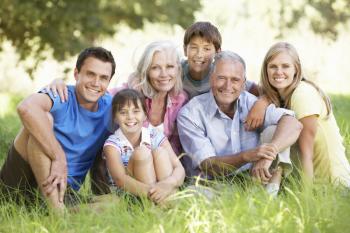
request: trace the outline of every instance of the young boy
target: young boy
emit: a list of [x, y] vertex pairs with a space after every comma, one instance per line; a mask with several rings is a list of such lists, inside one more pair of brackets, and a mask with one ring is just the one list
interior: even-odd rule
[[[183, 89], [189, 94], [190, 98], [208, 92], [210, 88], [209, 80], [212, 70], [212, 61], [215, 54], [221, 51], [221, 46], [222, 42], [221, 35], [216, 26], [215, 26], [209, 22], [196, 22], [187, 29], [184, 36], [184, 52], [187, 59], [182, 61], [183, 75]], [[246, 90], [257, 96], [258, 94], [258, 89], [255, 83], [248, 81], [246, 83]]]

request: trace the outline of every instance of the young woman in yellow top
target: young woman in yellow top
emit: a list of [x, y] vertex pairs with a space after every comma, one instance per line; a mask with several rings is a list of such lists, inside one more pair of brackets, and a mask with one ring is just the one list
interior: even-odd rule
[[298, 153], [302, 168], [306, 177], [310, 180], [319, 180], [340, 183], [350, 188], [350, 166], [345, 154], [345, 149], [342, 143], [343, 140], [333, 114], [331, 104], [329, 99], [317, 85], [304, 79], [299, 57], [295, 48], [290, 43], [281, 42], [272, 46], [267, 53], [262, 64], [261, 75], [261, 82], [263, 93], [268, 101], [280, 107], [284, 107], [293, 110], [299, 120], [304, 125], [298, 141]]

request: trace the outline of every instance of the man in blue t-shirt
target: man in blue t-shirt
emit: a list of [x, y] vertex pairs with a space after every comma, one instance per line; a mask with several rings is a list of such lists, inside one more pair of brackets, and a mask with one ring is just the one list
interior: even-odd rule
[[32, 95], [23, 100], [17, 108], [23, 127], [16, 137], [10, 149], [6, 160], [0, 172], [1, 191], [5, 190], [13, 196], [18, 191], [26, 196], [33, 192], [33, 189], [39, 188], [50, 207], [64, 209], [64, 200], [67, 184], [70, 190], [78, 190], [83, 182], [87, 173], [93, 162], [98, 151], [102, 146], [110, 131], [111, 116], [110, 112], [111, 96], [105, 93], [115, 70], [115, 62], [112, 53], [100, 47], [91, 47], [82, 51], [78, 57], [74, 74], [76, 85], [68, 87], [68, 101], [63, 101], [58, 97], [44, 91]]

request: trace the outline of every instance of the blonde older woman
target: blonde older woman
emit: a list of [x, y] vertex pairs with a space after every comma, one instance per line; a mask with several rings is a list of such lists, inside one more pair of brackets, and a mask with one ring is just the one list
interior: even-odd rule
[[[182, 151], [177, 131], [176, 121], [176, 117], [179, 110], [188, 100], [188, 95], [182, 90], [182, 72], [180, 60], [180, 56], [175, 45], [169, 41], [156, 41], [149, 44], [145, 49], [138, 63], [135, 71], [129, 77], [128, 82], [117, 88], [113, 88], [109, 90], [110, 94], [114, 95], [120, 90], [126, 88], [131, 88], [139, 91], [146, 97], [146, 103], [147, 119], [144, 126], [150, 125], [164, 132], [171, 144], [174, 151], [177, 155]], [[54, 94], [58, 93], [63, 101], [67, 100], [66, 90], [66, 86], [62, 80], [57, 79], [45, 88], [51, 90]]]
[[167, 136], [176, 154], [180, 153], [182, 149], [179, 140], [176, 123], [176, 119], [178, 112], [183, 105], [187, 102], [188, 98], [187, 94], [182, 90], [181, 67], [179, 54], [175, 45], [168, 41], [157, 41], [149, 44], [145, 49], [139, 61], [136, 69], [130, 76], [127, 84], [126, 84], [121, 88], [116, 88], [109, 91], [113, 95], [121, 89], [127, 87], [135, 89], [143, 93], [146, 99], [146, 107], [147, 115], [146, 126], [151, 126], [157, 128]]

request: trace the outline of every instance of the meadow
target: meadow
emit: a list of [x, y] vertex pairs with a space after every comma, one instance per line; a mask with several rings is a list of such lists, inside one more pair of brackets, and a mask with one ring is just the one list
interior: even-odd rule
[[[2, 202], [0, 206], [0, 232], [294, 232], [347, 232], [350, 226], [350, 191], [331, 185], [317, 184], [312, 187], [301, 188], [298, 178], [291, 178], [284, 186], [283, 190], [276, 199], [269, 197], [260, 186], [249, 182], [242, 184], [234, 184], [224, 183], [213, 199], [209, 200], [205, 197], [185, 189], [174, 196], [170, 206], [166, 207], [157, 206], [147, 200], [133, 201], [126, 196], [108, 202], [96, 209], [88, 205], [81, 205], [78, 211], [68, 211], [62, 216], [49, 212], [40, 205], [26, 207], [10, 202]], [[15, 111], [16, 105], [22, 97], [1, 95], [1, 99], [7, 99], [7, 103], [1, 103], [3, 109], [0, 113], [0, 165], [4, 161], [8, 148], [20, 126], [20, 122]], [[350, 158], [350, 96], [338, 95], [332, 95], [333, 109], [342, 133], [347, 150], [347, 156]], [[82, 192], [86, 197], [90, 195], [89, 185], [84, 185]]]

